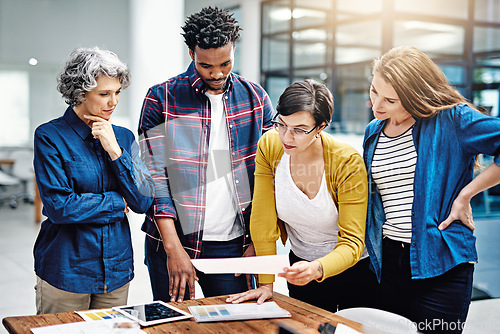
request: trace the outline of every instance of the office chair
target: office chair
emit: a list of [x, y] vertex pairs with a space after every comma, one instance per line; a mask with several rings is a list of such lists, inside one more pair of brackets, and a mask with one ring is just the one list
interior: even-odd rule
[[33, 184], [34, 180], [33, 159], [33, 149], [29, 147], [0, 147], [0, 159], [8, 163], [1, 166], [2, 176], [0, 179], [0, 205], [8, 202], [10, 207], [14, 209], [18, 207], [20, 201], [24, 201], [26, 203], [34, 203], [34, 188]]
[[9, 202], [10, 207], [17, 207], [17, 203], [15, 199], [15, 195], [9, 194], [11, 193], [10, 189], [14, 188], [18, 188], [20, 185], [20, 180], [6, 173], [0, 169], [0, 206], [7, 202]]
[[18, 179], [21, 185], [21, 191], [15, 194], [11, 199], [10, 204], [11, 208], [16, 208], [21, 200], [27, 203], [34, 204], [34, 194], [28, 189], [34, 189], [32, 185], [34, 181], [33, 160], [33, 150], [26, 148], [21, 148], [10, 152], [9, 157], [15, 161], [10, 172], [12, 176]]

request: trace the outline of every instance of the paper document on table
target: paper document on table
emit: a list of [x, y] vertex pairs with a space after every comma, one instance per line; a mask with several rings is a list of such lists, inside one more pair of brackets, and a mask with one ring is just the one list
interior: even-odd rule
[[197, 322], [205, 322], [228, 321], [258, 319], [274, 318], [291, 317], [290, 312], [280, 307], [274, 302], [266, 302], [262, 304], [252, 303], [230, 304], [221, 304], [207, 305], [189, 306], [188, 308], [191, 313]]
[[[113, 320], [103, 320], [101, 321], [79, 322], [60, 324], [55, 325], [32, 328], [31, 327], [31, 331], [35, 334], [108, 334], [113, 333]], [[141, 330], [137, 333], [145, 334], [145, 332]]]
[[267, 256], [258, 256], [250, 257], [228, 258], [206, 259], [192, 259], [191, 261], [195, 268], [206, 274], [236, 273], [247, 274], [273, 274], [282, 273], [284, 267], [290, 267], [288, 255], [271, 255]]
[[75, 314], [76, 313], [82, 317], [85, 321], [91, 321], [104, 320], [115, 319], [119, 317], [121, 318], [125, 318], [125, 316], [120, 313], [109, 308], [110, 309], [95, 309], [84, 311], [75, 311]]

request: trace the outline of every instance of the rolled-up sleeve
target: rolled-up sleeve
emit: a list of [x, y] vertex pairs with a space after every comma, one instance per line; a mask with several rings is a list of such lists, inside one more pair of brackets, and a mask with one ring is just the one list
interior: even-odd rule
[[154, 181], [155, 189], [155, 196], [153, 204], [154, 217], [171, 218], [177, 219], [177, 215], [170, 192], [167, 169], [165, 147], [164, 143], [165, 139], [165, 117], [163, 114], [162, 100], [160, 94], [166, 95], [163, 86], [159, 86], [154, 89], [149, 90], [144, 100], [139, 123], [139, 142], [141, 150], [141, 156]]

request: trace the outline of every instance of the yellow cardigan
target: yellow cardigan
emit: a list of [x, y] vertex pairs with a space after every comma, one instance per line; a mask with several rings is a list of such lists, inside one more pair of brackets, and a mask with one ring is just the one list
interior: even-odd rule
[[[339, 227], [337, 244], [330, 253], [319, 259], [323, 267], [323, 276], [319, 281], [338, 274], [354, 265], [359, 259], [364, 249], [364, 243], [368, 194], [367, 173], [362, 157], [355, 149], [348, 145], [337, 141], [329, 134], [321, 132], [324, 153], [325, 173], [328, 190], [337, 208], [339, 215], [338, 223]], [[276, 254], [276, 240], [281, 237], [282, 244], [286, 244], [287, 235], [283, 223], [278, 220], [275, 206], [274, 175], [284, 151], [278, 134], [274, 129], [264, 134], [259, 141], [256, 158], [255, 183], [250, 224], [250, 230], [257, 256]], [[274, 275], [259, 275], [259, 283], [274, 283]], [[311, 222], [311, 228], [314, 228], [314, 222]]]

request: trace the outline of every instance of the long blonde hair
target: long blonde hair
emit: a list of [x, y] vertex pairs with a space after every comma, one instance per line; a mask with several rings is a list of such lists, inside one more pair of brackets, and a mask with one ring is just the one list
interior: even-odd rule
[[402, 46], [393, 48], [383, 55], [373, 61], [373, 74], [378, 73], [388, 83], [394, 88], [405, 110], [415, 118], [423, 119], [432, 117], [439, 111], [453, 107], [464, 103], [475, 109], [448, 81], [445, 75], [442, 71], [426, 54], [414, 47], [406, 46]]

